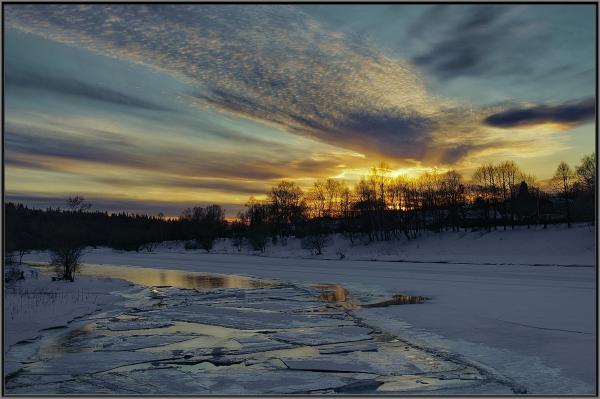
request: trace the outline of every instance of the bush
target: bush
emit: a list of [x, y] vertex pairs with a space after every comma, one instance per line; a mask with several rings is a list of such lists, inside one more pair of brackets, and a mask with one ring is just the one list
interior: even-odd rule
[[307, 249], [316, 255], [321, 255], [324, 249], [329, 241], [329, 237], [325, 234], [313, 234], [315, 235], [310, 235], [303, 237], [301, 241], [301, 245], [303, 249]]
[[197, 238], [198, 245], [201, 246], [199, 247], [209, 252], [213, 248], [216, 237], [211, 235], [208, 235]]
[[340, 259], [344, 259], [345, 257], [346, 256], [344, 251], [342, 250], [344, 249], [339, 248], [336, 250], [336, 254], [339, 258]]
[[304, 236], [301, 241], [301, 245], [303, 249], [307, 249], [316, 255], [321, 255], [329, 240], [328, 229], [320, 220], [312, 220], [305, 224], [299, 232]]
[[268, 237], [268, 226], [264, 225], [254, 225], [256, 226], [251, 226], [248, 232], [248, 239], [251, 245], [254, 250], [258, 250], [264, 252], [266, 248]]
[[233, 236], [231, 240], [232, 246], [240, 253], [244, 242], [244, 238], [240, 236]]
[[51, 264], [55, 269], [58, 278], [66, 280], [74, 281], [75, 275], [80, 269], [81, 265], [81, 259], [84, 253], [83, 248], [82, 247], [68, 246], [57, 248], [51, 250]]

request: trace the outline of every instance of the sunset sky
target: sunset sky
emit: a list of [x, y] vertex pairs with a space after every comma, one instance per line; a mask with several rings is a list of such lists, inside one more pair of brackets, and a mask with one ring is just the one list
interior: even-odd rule
[[4, 5], [5, 95], [5, 199], [42, 207], [63, 205], [66, 195], [83, 194], [100, 210], [177, 214], [187, 206], [220, 203], [231, 216], [252, 196], [259, 196], [283, 177], [308, 188], [316, 178], [335, 177], [353, 181], [383, 160], [397, 173], [417, 174], [435, 167], [442, 171], [453, 167], [469, 179], [474, 167], [486, 161], [511, 160], [540, 179], [549, 179], [561, 159], [573, 165], [595, 148], [595, 94], [596, 80], [595, 5], [182, 5]]

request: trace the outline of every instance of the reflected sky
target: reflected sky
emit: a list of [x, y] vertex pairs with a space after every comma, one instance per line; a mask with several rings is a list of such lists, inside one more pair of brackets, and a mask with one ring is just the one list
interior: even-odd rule
[[210, 274], [151, 268], [86, 264], [82, 268], [79, 274], [86, 276], [118, 278], [149, 287], [168, 286], [179, 288], [205, 290], [223, 288], [228, 288], [247, 289], [265, 287], [273, 287], [275, 284], [268, 281], [253, 279], [242, 276], [230, 275]]

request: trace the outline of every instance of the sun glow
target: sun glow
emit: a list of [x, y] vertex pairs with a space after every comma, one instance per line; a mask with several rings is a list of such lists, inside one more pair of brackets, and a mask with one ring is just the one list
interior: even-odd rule
[[448, 168], [436, 167], [402, 167], [404, 168], [399, 168], [391, 170], [390, 175], [392, 177], [404, 176], [411, 179], [415, 179], [427, 173], [444, 173], [448, 171]]

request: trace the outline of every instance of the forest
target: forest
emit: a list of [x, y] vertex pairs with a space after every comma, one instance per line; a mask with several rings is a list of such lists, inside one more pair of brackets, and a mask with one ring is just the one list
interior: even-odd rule
[[389, 168], [383, 163], [372, 168], [369, 175], [363, 177], [353, 186], [340, 179], [316, 180], [310, 189], [304, 191], [294, 182], [283, 180], [266, 193], [266, 199], [250, 198], [245, 207], [234, 219], [226, 220], [224, 208], [216, 204], [185, 209], [179, 217], [173, 218], [135, 214], [91, 211], [92, 205], [79, 195], [66, 200], [64, 209], [33, 209], [21, 204], [5, 203], [5, 253], [20, 258], [30, 250], [70, 251], [88, 246], [107, 246], [117, 250], [136, 251], [152, 251], [160, 241], [184, 240], [186, 249], [211, 250], [216, 239], [227, 236], [237, 248], [248, 246], [257, 251], [264, 251], [269, 241], [284, 242], [290, 236], [301, 237], [306, 248], [320, 254], [329, 234], [340, 233], [352, 240], [360, 236], [372, 241], [390, 240], [399, 238], [414, 239], [425, 230], [437, 232], [482, 229], [510, 229], [520, 225], [541, 225], [595, 221], [596, 160], [595, 153], [584, 157], [574, 168], [563, 162], [558, 165], [549, 189], [543, 190], [532, 175], [525, 173], [512, 161], [485, 164], [478, 167], [468, 183], [457, 171], [423, 173], [420, 177], [392, 176]]

